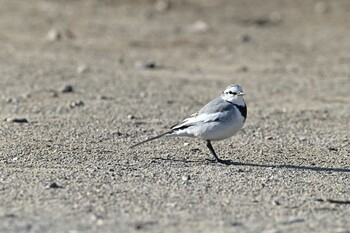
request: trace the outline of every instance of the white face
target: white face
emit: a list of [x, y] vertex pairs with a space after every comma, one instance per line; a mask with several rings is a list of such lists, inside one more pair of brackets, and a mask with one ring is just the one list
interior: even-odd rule
[[242, 87], [238, 85], [232, 85], [230, 86], [229, 86], [223, 91], [222, 95], [221, 95], [224, 100], [230, 102], [237, 104], [242, 105], [244, 104], [243, 99], [243, 95], [245, 94], [243, 91]]

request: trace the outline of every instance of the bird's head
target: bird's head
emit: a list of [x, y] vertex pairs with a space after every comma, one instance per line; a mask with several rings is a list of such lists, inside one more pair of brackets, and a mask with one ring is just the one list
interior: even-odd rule
[[238, 85], [230, 85], [223, 91], [221, 96], [224, 101], [225, 99], [225, 101], [239, 105], [244, 105], [243, 95], [245, 94], [243, 91], [242, 87]]

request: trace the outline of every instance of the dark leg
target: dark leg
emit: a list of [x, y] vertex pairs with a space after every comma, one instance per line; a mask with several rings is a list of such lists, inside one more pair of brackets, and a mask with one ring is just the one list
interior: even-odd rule
[[211, 144], [210, 140], [205, 141], [208, 143], [206, 144], [209, 149], [211, 153], [214, 157], [217, 162], [219, 163], [228, 164], [226, 165], [230, 164], [230, 162], [225, 160], [220, 159], [216, 154], [214, 149]]
[[211, 144], [210, 140], [205, 141], [208, 143], [206, 144], [210, 151], [213, 156], [214, 156], [215, 160], [219, 162], [221, 159], [219, 159], [215, 152], [215, 151]]

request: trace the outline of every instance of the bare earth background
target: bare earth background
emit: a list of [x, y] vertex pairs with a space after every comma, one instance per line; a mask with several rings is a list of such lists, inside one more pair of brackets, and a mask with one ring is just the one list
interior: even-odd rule
[[[197, 0], [167, 1], [99, 1], [0, 0], [0, 144], [0, 232], [270, 232], [350, 232], [350, 29], [350, 1], [327, 1], [323, 2], [298, 0], [201, 1]], [[207, 161], [211, 156], [203, 141], [187, 139], [163, 139], [132, 150], [128, 149], [130, 145], [162, 132], [198, 109], [221, 93], [226, 86], [237, 83], [243, 86], [248, 106], [248, 117], [244, 130], [229, 140], [212, 143], [222, 158], [232, 160], [233, 164], [228, 166]], [[25, 118], [29, 123], [13, 122]]]

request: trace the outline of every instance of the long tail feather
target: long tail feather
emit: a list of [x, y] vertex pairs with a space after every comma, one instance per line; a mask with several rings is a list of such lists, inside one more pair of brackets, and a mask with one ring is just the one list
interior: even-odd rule
[[146, 140], [135, 144], [129, 147], [132, 148], [133, 148], [140, 145], [153, 140], [160, 138], [164, 136], [172, 133], [174, 131], [168, 131], [166, 132], [161, 134], [154, 137], [150, 138]]

